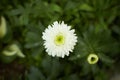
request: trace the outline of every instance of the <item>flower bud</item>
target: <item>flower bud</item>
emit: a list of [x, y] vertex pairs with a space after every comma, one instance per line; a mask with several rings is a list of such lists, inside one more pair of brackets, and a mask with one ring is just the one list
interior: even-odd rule
[[19, 45], [13, 44], [9, 46], [8, 47], [8, 48], [3, 51], [3, 54], [7, 56], [11, 56], [16, 55], [20, 57], [25, 57], [25, 55], [23, 54], [18, 46]]
[[0, 25], [0, 38], [3, 38], [6, 34], [7, 30], [6, 25], [6, 21], [4, 17], [1, 17], [1, 18], [0, 22], [1, 20]]
[[99, 59], [97, 55], [95, 54], [89, 54], [87, 60], [89, 64], [96, 64], [97, 63]]

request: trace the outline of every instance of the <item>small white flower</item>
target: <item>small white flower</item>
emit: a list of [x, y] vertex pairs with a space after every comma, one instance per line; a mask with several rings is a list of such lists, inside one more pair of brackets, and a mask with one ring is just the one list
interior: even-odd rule
[[74, 48], [74, 45], [75, 47], [77, 41], [77, 37], [75, 33], [74, 34], [75, 30], [73, 28], [71, 31], [71, 26], [69, 26], [66, 24], [64, 24], [64, 22], [59, 23], [56, 21], [51, 25], [49, 25], [47, 29], [46, 29], [44, 33], [43, 31], [43, 35], [42, 37], [44, 41], [44, 45], [46, 49], [46, 52], [48, 52], [48, 54], [53, 56], [53, 57], [55, 56], [64, 58], [65, 54], [66, 55], [68, 56], [70, 52], [72, 52]]

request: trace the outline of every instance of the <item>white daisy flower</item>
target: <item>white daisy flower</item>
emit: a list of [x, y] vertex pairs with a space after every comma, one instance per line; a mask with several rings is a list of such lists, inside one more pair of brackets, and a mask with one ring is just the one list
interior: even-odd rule
[[74, 34], [75, 30], [73, 28], [71, 31], [71, 26], [69, 26], [66, 24], [64, 24], [64, 22], [59, 23], [56, 21], [51, 25], [49, 25], [47, 29], [46, 28], [44, 33], [43, 31], [43, 35], [42, 37], [44, 41], [44, 45], [46, 49], [46, 52], [48, 52], [48, 54], [54, 57], [55, 56], [64, 58], [65, 54], [66, 55], [68, 56], [70, 52], [72, 52], [74, 48], [74, 45], [75, 47], [77, 41], [77, 37], [75, 33]]

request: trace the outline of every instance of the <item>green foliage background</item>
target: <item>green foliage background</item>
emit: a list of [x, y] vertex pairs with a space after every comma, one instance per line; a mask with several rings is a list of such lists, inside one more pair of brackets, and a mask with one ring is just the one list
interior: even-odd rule
[[[7, 80], [5, 79], [14, 80], [109, 80], [113, 74], [116, 70], [119, 71], [120, 63], [119, 58], [120, 60], [120, 4], [120, 0], [1, 0], [0, 3], [0, 15], [5, 17], [7, 22], [7, 32], [6, 36], [2, 39], [0, 41], [0, 80]], [[55, 21], [65, 21], [65, 23], [72, 26], [76, 31], [76, 33], [78, 37], [78, 42], [74, 49], [73, 53], [70, 54], [70, 56], [63, 58], [52, 57], [47, 54], [43, 45], [43, 41], [41, 37], [43, 32], [47, 26], [53, 23]], [[16, 56], [6, 56], [2, 54], [2, 52], [6, 46], [12, 43], [13, 42], [17, 42], [19, 45], [22, 51], [25, 55], [27, 57], [23, 58], [20, 58]], [[93, 65], [88, 64], [87, 60], [87, 56], [92, 53], [96, 53], [98, 55], [99, 59], [98, 63]]]

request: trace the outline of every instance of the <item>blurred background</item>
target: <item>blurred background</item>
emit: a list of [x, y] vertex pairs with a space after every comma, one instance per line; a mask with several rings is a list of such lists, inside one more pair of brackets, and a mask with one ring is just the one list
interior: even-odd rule
[[[0, 80], [120, 80], [120, 0], [1, 0], [0, 3]], [[42, 33], [48, 26], [55, 21], [63, 21], [74, 29], [78, 37], [78, 41], [75, 47], [74, 51], [64, 58], [52, 57], [47, 54], [43, 45]], [[96, 54], [99, 59], [97, 63], [91, 64], [87, 61], [88, 55], [93, 53]]]

